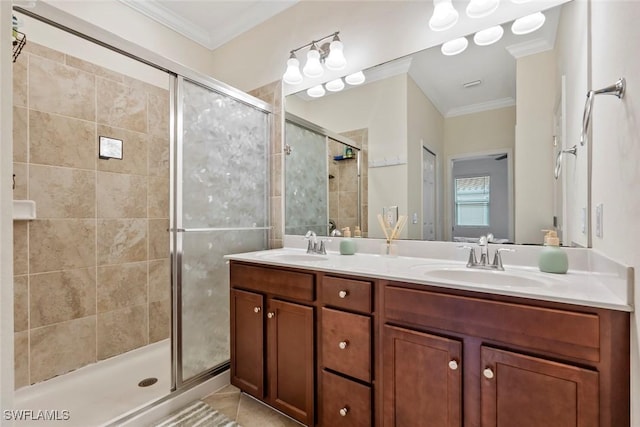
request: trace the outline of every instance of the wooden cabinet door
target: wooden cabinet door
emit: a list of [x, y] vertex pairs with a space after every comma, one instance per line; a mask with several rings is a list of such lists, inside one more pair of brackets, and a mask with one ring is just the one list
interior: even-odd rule
[[246, 392], [260, 399], [264, 398], [264, 345], [263, 341], [264, 333], [263, 317], [264, 311], [263, 296], [255, 293], [231, 289], [231, 305], [230, 309], [231, 315], [231, 334], [230, 338], [231, 348], [231, 383]]
[[482, 366], [481, 381], [482, 427], [595, 427], [599, 426], [598, 373], [574, 366], [487, 347], [482, 347], [481, 352]]
[[460, 427], [462, 418], [461, 384], [462, 380], [461, 364], [462, 348], [461, 342], [454, 340], [406, 329], [385, 325], [383, 331], [384, 352], [383, 357], [384, 404], [383, 411], [383, 427], [429, 426], [434, 427]]
[[269, 402], [276, 408], [291, 416], [306, 425], [314, 425], [314, 313], [312, 307], [276, 300], [269, 300], [267, 318]]

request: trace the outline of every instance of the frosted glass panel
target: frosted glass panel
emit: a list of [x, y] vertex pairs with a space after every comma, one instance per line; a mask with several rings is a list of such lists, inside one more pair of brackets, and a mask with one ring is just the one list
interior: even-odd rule
[[267, 230], [251, 230], [249, 231], [228, 231], [185, 233], [183, 243], [184, 252], [182, 270], [182, 338], [183, 360], [183, 380], [224, 363], [230, 359], [229, 328], [229, 287], [228, 266], [222, 256], [227, 254], [266, 249]]
[[267, 114], [234, 99], [185, 80], [182, 84], [182, 140], [176, 148], [182, 160], [178, 173], [178, 181], [181, 186], [181, 208], [178, 214], [178, 226], [187, 231], [179, 234], [182, 250], [181, 265], [177, 266], [181, 274], [181, 295], [182, 381], [229, 361], [229, 297], [228, 266], [223, 258], [227, 254], [267, 249], [268, 233], [266, 229], [248, 230], [232, 230], [268, 226], [268, 147], [269, 123]]
[[183, 228], [239, 227], [266, 226], [267, 188], [268, 181], [267, 160], [268, 115], [234, 99], [186, 81], [184, 85], [183, 126], [183, 224]]
[[285, 234], [304, 235], [309, 230], [313, 230], [319, 235], [327, 235], [328, 227], [328, 192], [327, 144], [324, 136], [303, 128], [287, 121], [285, 127], [286, 142], [291, 148], [291, 153], [285, 157], [286, 204], [285, 209]]

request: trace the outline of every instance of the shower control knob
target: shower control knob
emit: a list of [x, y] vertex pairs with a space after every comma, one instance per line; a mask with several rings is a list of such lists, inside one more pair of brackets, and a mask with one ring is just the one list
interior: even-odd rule
[[273, 312], [269, 312], [267, 315], [268, 318], [270, 319], [274, 317], [275, 315], [275, 313]]
[[339, 298], [343, 299], [347, 297], [348, 293], [346, 290], [340, 290], [338, 294]]
[[261, 311], [260, 307], [254, 307], [253, 311], [255, 312], [253, 313], [259, 313]]

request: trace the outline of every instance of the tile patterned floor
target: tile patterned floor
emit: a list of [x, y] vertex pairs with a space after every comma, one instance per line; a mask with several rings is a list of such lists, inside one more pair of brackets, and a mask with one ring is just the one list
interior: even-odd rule
[[210, 405], [215, 409], [238, 423], [243, 427], [299, 427], [302, 425], [269, 407], [241, 392], [236, 386], [229, 385], [218, 391], [202, 399], [202, 400]]

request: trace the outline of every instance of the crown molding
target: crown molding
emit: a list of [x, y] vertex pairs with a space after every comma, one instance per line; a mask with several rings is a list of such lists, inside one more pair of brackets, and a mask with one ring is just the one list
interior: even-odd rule
[[450, 109], [445, 115], [446, 118], [456, 117], [459, 116], [486, 111], [508, 107], [517, 105], [515, 99], [511, 97], [507, 97], [509, 98], [504, 98], [460, 107]]
[[507, 46], [505, 48], [513, 57], [517, 59], [534, 54], [543, 52], [548, 51], [554, 48], [553, 44], [547, 39], [536, 38], [529, 41], [524, 42]]

